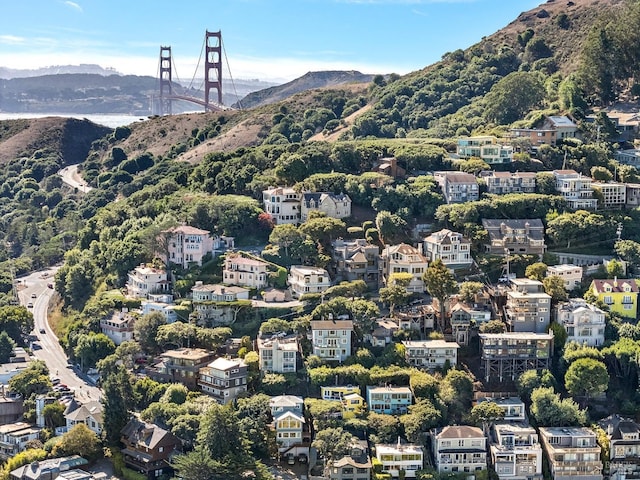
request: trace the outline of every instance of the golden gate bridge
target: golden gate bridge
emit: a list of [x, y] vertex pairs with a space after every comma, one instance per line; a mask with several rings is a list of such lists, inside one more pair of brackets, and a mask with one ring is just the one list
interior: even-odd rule
[[[161, 46], [159, 64], [159, 95], [157, 105], [159, 115], [172, 115], [172, 103], [177, 100], [181, 100], [203, 106], [205, 111], [220, 111], [233, 109], [223, 105], [222, 58], [224, 52], [226, 65], [226, 53], [223, 48], [221, 31], [214, 32], [206, 31], [203, 45], [195, 72], [188, 87], [182, 87], [176, 71], [170, 46]], [[203, 98], [192, 94], [194, 81], [203, 56], [204, 54], [204, 79], [200, 87], [194, 90], [199, 93], [204, 88]], [[229, 70], [229, 76], [233, 86], [233, 80]]]

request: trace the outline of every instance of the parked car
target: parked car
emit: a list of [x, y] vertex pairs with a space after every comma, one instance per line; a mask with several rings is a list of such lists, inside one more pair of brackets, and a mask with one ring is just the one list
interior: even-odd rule
[[28, 308], [33, 308], [33, 303], [31, 302], [30, 301], [27, 305]]
[[290, 465], [295, 465], [295, 457], [293, 453], [289, 453], [287, 456], [287, 464]]
[[31, 295], [31, 299], [32, 297], [33, 299], [37, 298], [37, 294], [36, 293], [32, 293]]
[[51, 379], [51, 384], [55, 386], [60, 384], [60, 379], [55, 377], [54, 377], [52, 378]]
[[301, 463], [307, 463], [308, 459], [306, 454], [300, 454], [298, 457], [298, 462]]

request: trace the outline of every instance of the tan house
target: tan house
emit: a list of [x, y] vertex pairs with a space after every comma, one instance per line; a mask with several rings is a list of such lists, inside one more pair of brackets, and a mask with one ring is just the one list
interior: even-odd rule
[[449, 426], [433, 431], [432, 438], [433, 455], [437, 471], [443, 473], [470, 473], [481, 470], [487, 470], [487, 439], [480, 428], [463, 425], [458, 426]]
[[488, 231], [489, 243], [485, 245], [487, 253], [500, 255], [504, 255], [506, 249], [510, 253], [536, 255], [542, 255], [546, 250], [544, 235], [544, 227], [541, 219], [482, 219], [483, 228]]
[[269, 265], [265, 262], [252, 258], [248, 258], [235, 254], [230, 254], [226, 256], [223, 269], [223, 283], [233, 285], [243, 286], [249, 288], [261, 289], [266, 287], [268, 283], [268, 269]]
[[444, 265], [451, 269], [466, 268], [473, 264], [473, 259], [471, 255], [471, 241], [458, 232], [454, 232], [448, 229], [443, 229], [434, 233], [423, 239], [423, 249], [425, 257], [431, 262], [440, 259]]
[[204, 256], [213, 252], [214, 247], [214, 243], [209, 231], [190, 226], [183, 225], [166, 230], [160, 233], [163, 237], [162, 242], [166, 244], [166, 252], [163, 253], [165, 264], [171, 263], [179, 265], [184, 268], [188, 268], [190, 263], [194, 263], [198, 265], [202, 265], [202, 260]]
[[215, 399], [219, 403], [226, 404], [234, 400], [240, 395], [247, 391], [247, 366], [242, 359], [228, 359], [220, 357], [215, 360], [205, 367], [200, 368], [198, 384], [202, 391]]
[[300, 222], [301, 214], [301, 204], [302, 194], [289, 187], [272, 187], [263, 191], [263, 199], [264, 211], [270, 215], [276, 225], [285, 224], [296, 224]]
[[488, 193], [500, 195], [514, 193], [535, 193], [536, 185], [536, 174], [533, 172], [500, 172], [492, 171], [487, 175], [482, 176], [486, 184]]
[[422, 277], [428, 266], [428, 259], [422, 254], [421, 250], [408, 244], [402, 243], [403, 244], [385, 247], [382, 252], [379, 263], [384, 281], [386, 282], [393, 273], [408, 273], [413, 276], [407, 288], [409, 292], [421, 293], [425, 291], [424, 283]]
[[215, 353], [208, 350], [197, 348], [180, 348], [166, 351], [160, 355], [161, 361], [151, 366], [147, 367], [147, 375], [154, 380], [162, 382], [178, 383], [182, 383], [191, 389], [197, 388], [198, 374], [199, 370], [215, 357]]
[[259, 336], [256, 341], [257, 348], [259, 356], [259, 366], [261, 371], [279, 373], [293, 373], [297, 371], [297, 362], [300, 351], [300, 345], [297, 335], [290, 335], [276, 334], [269, 337], [265, 337]]
[[549, 461], [551, 477], [555, 480], [574, 480], [578, 478], [582, 480], [603, 480], [603, 465], [600, 457], [601, 449], [597, 442], [596, 434], [591, 429], [582, 427], [540, 427], [539, 432], [543, 447]]
[[312, 348], [313, 354], [325, 360], [342, 362], [352, 354], [352, 338], [354, 331], [353, 320], [335, 320], [330, 318], [329, 320], [311, 321], [312, 343]]
[[351, 206], [352, 202], [349, 196], [343, 193], [339, 194], [314, 192], [306, 192], [302, 194], [301, 205], [301, 222], [307, 221], [310, 212], [317, 211], [325, 213], [327, 217], [339, 219], [346, 218], [351, 216]]
[[331, 284], [329, 274], [325, 269], [317, 267], [311, 267], [299, 265], [293, 265], [290, 269], [288, 281], [293, 298], [299, 298], [306, 294], [321, 293], [328, 289]]

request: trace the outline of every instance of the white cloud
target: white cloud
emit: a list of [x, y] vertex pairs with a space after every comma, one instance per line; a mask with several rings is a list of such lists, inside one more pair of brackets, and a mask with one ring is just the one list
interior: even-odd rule
[[0, 35], [0, 43], [4, 44], [13, 45], [23, 44], [26, 43], [26, 39], [24, 37], [20, 37], [12, 35]]
[[82, 12], [83, 10], [81, 6], [78, 3], [68, 0], [64, 2], [65, 5], [77, 11]]

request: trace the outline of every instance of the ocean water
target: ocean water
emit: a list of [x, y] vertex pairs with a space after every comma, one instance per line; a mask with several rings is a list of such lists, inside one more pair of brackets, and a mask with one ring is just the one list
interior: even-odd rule
[[119, 126], [124, 126], [139, 121], [143, 121], [148, 118], [144, 116], [138, 116], [114, 114], [113, 115], [105, 114], [92, 114], [82, 115], [49, 113], [51, 114], [41, 113], [34, 114], [26, 113], [8, 113], [0, 112], [0, 120], [5, 120], [31, 118], [41, 118], [53, 116], [57, 117], [83, 119], [87, 119], [95, 123], [106, 126], [111, 128], [115, 128]]

